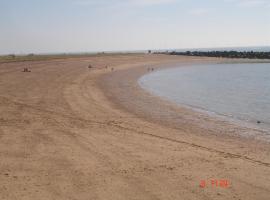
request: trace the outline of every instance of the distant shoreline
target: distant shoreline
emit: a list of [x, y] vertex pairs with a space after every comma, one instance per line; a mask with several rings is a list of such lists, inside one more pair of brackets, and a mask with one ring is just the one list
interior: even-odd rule
[[[255, 46], [247, 47], [231, 47], [209, 48], [196, 48], [174, 49], [161, 49], [145, 50], [147, 49], [141, 50], [129, 50], [107, 51], [100, 51], [78, 52], [70, 52], [48, 53], [31, 53], [25, 54], [27, 53], [20, 54], [14, 53], [0, 54], [0, 63], [16, 62], [33, 61], [42, 61], [58, 59], [75, 58], [81, 58], [104, 55], [110, 56], [113, 55], [130, 55], [154, 53], [155, 54], [179, 55], [192, 56], [202, 56], [217, 57], [234, 58], [234, 56], [210, 55], [206, 54], [214, 54], [218, 53], [220, 54], [224, 54], [224, 52], [229, 55], [233, 55], [236, 53], [240, 55], [244, 55], [247, 53], [255, 53], [256, 56], [256, 53], [263, 54], [267, 53], [268, 56], [270, 53], [270, 46]], [[246, 56], [237, 56], [236, 58], [249, 58]], [[259, 57], [258, 57], [258, 59], [264, 59]]]

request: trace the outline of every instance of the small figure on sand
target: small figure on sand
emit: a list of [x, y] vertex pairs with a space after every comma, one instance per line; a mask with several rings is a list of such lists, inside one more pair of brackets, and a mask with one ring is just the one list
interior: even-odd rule
[[93, 67], [90, 63], [88, 67], [90, 69], [92, 69]]
[[27, 68], [25, 68], [24, 67], [23, 72], [30, 72], [32, 71]]
[[111, 68], [111, 71], [114, 71], [114, 68]]

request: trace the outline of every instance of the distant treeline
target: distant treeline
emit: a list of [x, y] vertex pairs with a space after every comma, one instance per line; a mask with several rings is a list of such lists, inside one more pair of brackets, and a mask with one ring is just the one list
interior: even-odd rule
[[127, 55], [138, 54], [138, 53], [128, 53], [122, 52], [124, 53], [118, 52], [108, 52], [110, 53], [104, 52], [98, 52], [96, 53], [72, 53], [52, 54], [33, 54], [33, 53], [26, 55], [17, 55], [13, 54], [7, 55], [0, 55], [0, 64], [3, 63], [15, 62], [34, 61], [42, 61], [60, 59], [77, 58], [94, 57], [92, 56], [98, 57], [123, 55]]
[[240, 58], [257, 59], [270, 59], [270, 52], [261, 52], [245, 51], [241, 52], [237, 51], [194, 51], [178, 52], [175, 51], [171, 52], [166, 52], [163, 54], [176, 55], [193, 56], [210, 57], [214, 57], [233, 58]]

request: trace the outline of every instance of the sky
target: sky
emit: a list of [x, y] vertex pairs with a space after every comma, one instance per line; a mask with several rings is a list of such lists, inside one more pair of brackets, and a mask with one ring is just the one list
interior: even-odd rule
[[0, 0], [0, 54], [52, 53], [112, 51], [160, 49], [205, 48], [245, 46], [270, 46], [270, 0]]

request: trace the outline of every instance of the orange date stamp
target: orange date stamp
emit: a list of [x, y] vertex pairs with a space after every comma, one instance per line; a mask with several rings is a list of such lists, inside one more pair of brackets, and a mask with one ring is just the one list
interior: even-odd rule
[[199, 185], [201, 189], [202, 188], [206, 188], [208, 187], [217, 188], [228, 188], [230, 185], [228, 180], [224, 179], [216, 180], [213, 179], [208, 181], [206, 180], [201, 180]]

